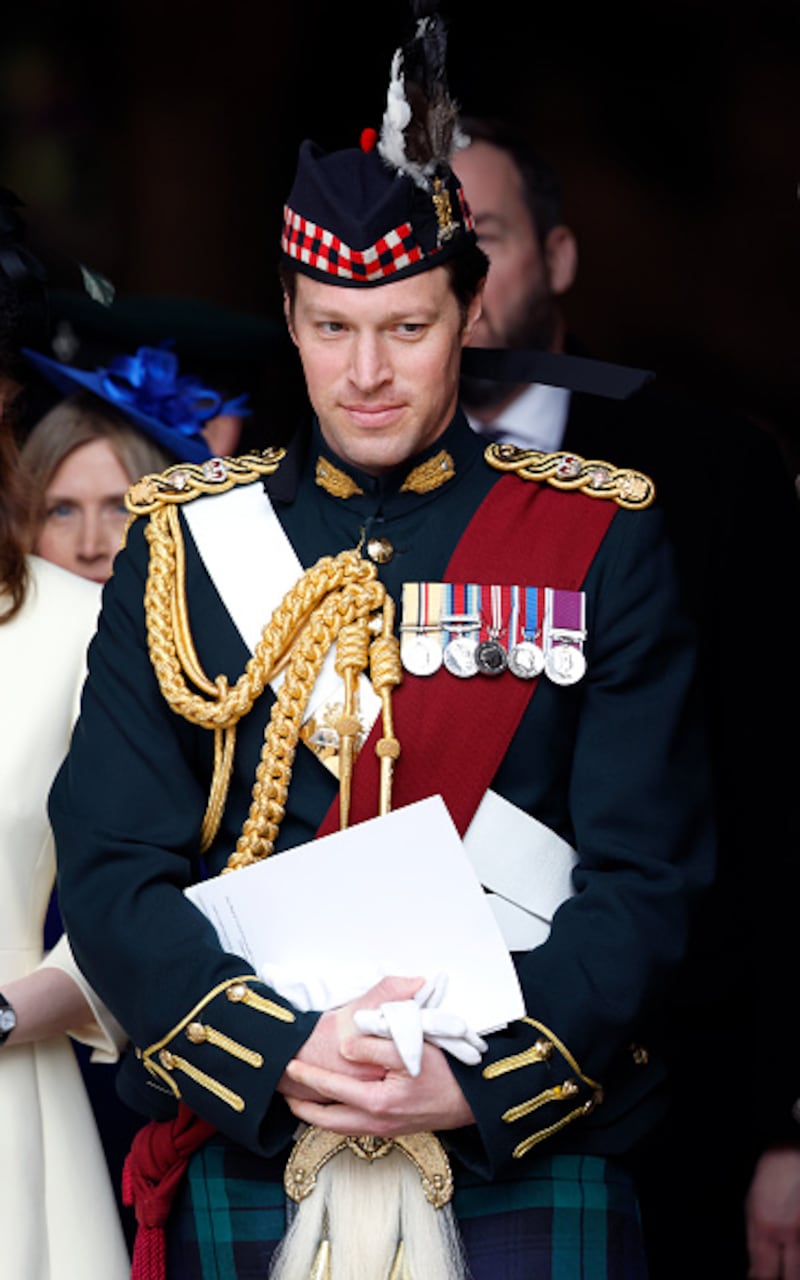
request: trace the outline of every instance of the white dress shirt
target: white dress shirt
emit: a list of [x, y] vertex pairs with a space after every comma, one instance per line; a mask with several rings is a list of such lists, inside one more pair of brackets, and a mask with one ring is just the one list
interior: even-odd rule
[[565, 388], [539, 383], [530, 386], [505, 407], [493, 422], [486, 425], [467, 413], [469, 424], [476, 433], [499, 443], [511, 443], [520, 447], [534, 449], [546, 452], [555, 452], [561, 448], [568, 416], [570, 392]]

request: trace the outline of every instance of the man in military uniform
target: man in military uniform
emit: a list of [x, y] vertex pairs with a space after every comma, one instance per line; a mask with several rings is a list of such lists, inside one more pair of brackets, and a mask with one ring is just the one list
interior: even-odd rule
[[[643, 1276], [636, 1203], [622, 1160], [658, 1114], [663, 1074], [651, 1032], [660, 993], [684, 946], [692, 899], [711, 878], [712, 853], [703, 747], [694, 705], [694, 653], [650, 483], [633, 471], [586, 467], [579, 457], [484, 449], [457, 407], [460, 352], [479, 316], [485, 264], [449, 156], [453, 130], [427, 128], [439, 147], [424, 153], [410, 139], [415, 109], [440, 110], [441, 97], [410, 92], [416, 47], [396, 60], [380, 143], [326, 155], [305, 143], [287, 208], [282, 248], [287, 321], [302, 362], [315, 419], [287, 450], [174, 468], [135, 487], [128, 500], [135, 518], [109, 584], [73, 746], [50, 799], [59, 852], [61, 905], [79, 963], [132, 1037], [119, 1088], [152, 1121], [128, 1171], [144, 1244], [167, 1222], [167, 1276], [263, 1276], [286, 1226], [283, 1169], [306, 1190], [308, 1135], [318, 1144], [317, 1181], [296, 1217], [331, 1193], [304, 1273], [344, 1275], [461, 1275], [456, 1247], [438, 1270], [408, 1237], [426, 1228], [397, 1207], [382, 1271], [348, 1265], [377, 1228], [365, 1191], [355, 1229], [340, 1233], [332, 1192], [351, 1165], [374, 1177], [396, 1152], [416, 1183], [441, 1190], [433, 1216], [454, 1215], [473, 1280], [554, 1273], [568, 1262], [586, 1276]], [[344, 1009], [305, 1008], [220, 944], [215, 929], [182, 892], [194, 883], [438, 792], [463, 835], [491, 790], [529, 830], [575, 850], [570, 890], [535, 943], [510, 942], [526, 1015], [483, 1037], [439, 1025], [414, 1000], [425, 977], [390, 974]], [[501, 894], [518, 923], [536, 917], [540, 865], [524, 835]], [[400, 1037], [382, 1034], [399, 1006], [416, 1009], [424, 1041], [418, 1069], [410, 1070]], [[486, 888], [509, 842], [489, 831]], [[362, 690], [370, 642], [376, 714]], [[441, 37], [436, 18], [426, 18], [416, 35]], [[336, 651], [333, 683], [322, 667], [328, 647]], [[380, 931], [383, 902], [363, 927]]]

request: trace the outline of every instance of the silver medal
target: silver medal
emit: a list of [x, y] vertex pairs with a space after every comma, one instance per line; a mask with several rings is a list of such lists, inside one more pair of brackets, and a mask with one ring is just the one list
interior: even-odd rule
[[507, 669], [508, 661], [506, 651], [495, 637], [479, 643], [475, 651], [475, 659], [479, 672], [491, 676], [501, 675]]
[[555, 683], [564, 686], [574, 684], [581, 680], [585, 673], [587, 667], [586, 660], [580, 647], [572, 644], [555, 644], [548, 652], [545, 659], [545, 671], [549, 679]]
[[406, 632], [401, 639], [401, 658], [403, 667], [412, 675], [421, 676], [431, 675], [437, 671], [442, 664], [442, 644], [434, 636], [421, 633]]
[[473, 677], [478, 671], [476, 656], [477, 643], [475, 637], [464, 634], [456, 636], [448, 642], [444, 649], [443, 658], [445, 668], [452, 674], [461, 678]]
[[513, 646], [508, 656], [508, 666], [512, 673], [519, 678], [528, 680], [538, 677], [544, 669], [545, 665], [544, 653], [541, 647], [532, 641], [524, 640]]

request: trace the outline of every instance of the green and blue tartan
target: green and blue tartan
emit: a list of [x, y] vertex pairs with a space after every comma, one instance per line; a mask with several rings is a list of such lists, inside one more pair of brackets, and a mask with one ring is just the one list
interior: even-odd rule
[[[647, 1273], [636, 1198], [630, 1176], [613, 1162], [598, 1156], [557, 1155], [529, 1160], [521, 1176], [488, 1184], [461, 1168], [457, 1170], [454, 1204], [472, 1280], [646, 1280]], [[261, 1158], [221, 1138], [214, 1139], [193, 1157], [185, 1183], [173, 1207], [167, 1234], [167, 1280], [265, 1280], [275, 1247], [285, 1231], [287, 1203], [282, 1182], [286, 1154], [270, 1159]]]

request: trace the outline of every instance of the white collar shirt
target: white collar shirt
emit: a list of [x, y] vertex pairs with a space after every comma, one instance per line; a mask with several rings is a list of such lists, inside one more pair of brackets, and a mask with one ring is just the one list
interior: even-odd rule
[[498, 443], [511, 443], [520, 447], [539, 450], [543, 452], [554, 452], [560, 449], [563, 441], [569, 409], [570, 392], [565, 388], [539, 383], [530, 386], [515, 398], [498, 416], [493, 422], [486, 424], [467, 414], [470, 426], [476, 433]]

